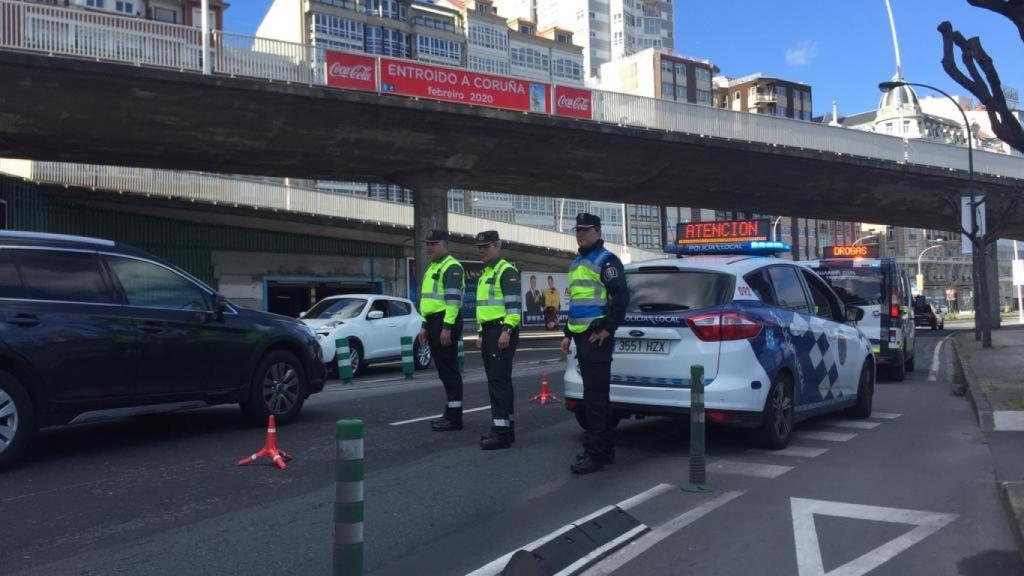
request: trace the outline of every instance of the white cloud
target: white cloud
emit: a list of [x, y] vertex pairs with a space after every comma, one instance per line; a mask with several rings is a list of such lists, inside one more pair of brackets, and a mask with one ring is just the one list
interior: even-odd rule
[[793, 67], [805, 66], [809, 64], [818, 56], [818, 42], [814, 41], [801, 41], [795, 47], [791, 48], [786, 51], [786, 65]]

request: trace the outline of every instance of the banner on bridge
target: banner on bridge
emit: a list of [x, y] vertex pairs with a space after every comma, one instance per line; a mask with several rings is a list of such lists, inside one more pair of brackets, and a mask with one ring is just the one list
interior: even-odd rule
[[329, 87], [370, 91], [377, 91], [376, 58], [368, 56], [328, 51], [326, 55], [327, 83]]
[[527, 112], [550, 114], [550, 84], [516, 78], [502, 77], [443, 67], [381, 57], [380, 62], [380, 92], [445, 101]]
[[556, 85], [554, 88], [554, 113], [558, 116], [563, 116], [589, 120], [593, 120], [592, 94], [590, 90]]

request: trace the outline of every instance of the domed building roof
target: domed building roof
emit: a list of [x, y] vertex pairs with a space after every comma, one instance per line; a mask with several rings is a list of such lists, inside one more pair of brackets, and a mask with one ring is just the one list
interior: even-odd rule
[[[920, 108], [920, 102], [916, 93], [911, 86], [903, 85], [883, 93], [879, 105], [879, 109], [894, 108], [909, 104], [916, 108]], [[899, 79], [894, 78], [894, 81]]]

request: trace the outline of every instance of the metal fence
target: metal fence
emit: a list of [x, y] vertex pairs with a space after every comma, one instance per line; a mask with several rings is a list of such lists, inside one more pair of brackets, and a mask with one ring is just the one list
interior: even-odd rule
[[[819, 151], [963, 171], [967, 166], [965, 148], [918, 140], [905, 141], [899, 137], [828, 126], [802, 121], [611, 92], [592, 91], [593, 121]], [[199, 29], [83, 10], [60, 8], [15, 0], [0, 0], [0, 48], [35, 51], [49, 54], [201, 72], [202, 67]], [[325, 85], [323, 48], [215, 31], [211, 38], [212, 69], [214, 73], [287, 82]], [[1000, 154], [977, 151], [975, 168], [979, 173], [1024, 180], [1024, 159]]]
[[[85, 188], [237, 207], [246, 207], [262, 210], [332, 217], [349, 221], [375, 224], [411, 230], [414, 226], [412, 205], [377, 200], [316, 188], [292, 185], [288, 183], [194, 172], [7, 159], [0, 158], [0, 173], [18, 177], [38, 183]], [[575, 236], [511, 223], [493, 221], [453, 212], [449, 216], [449, 230], [455, 234], [472, 236], [482, 230], [498, 230], [502, 238], [510, 242], [527, 246], [547, 248], [565, 253], [576, 252]], [[662, 253], [629, 248], [635, 260], [663, 257]], [[622, 246], [609, 244], [609, 250], [622, 254]]]

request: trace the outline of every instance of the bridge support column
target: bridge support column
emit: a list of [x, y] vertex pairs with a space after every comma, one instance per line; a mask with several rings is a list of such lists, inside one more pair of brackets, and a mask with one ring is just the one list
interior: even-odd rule
[[424, 240], [430, 229], [448, 229], [448, 187], [435, 184], [430, 185], [422, 185], [413, 189], [414, 227], [414, 244], [416, 264], [417, 282], [417, 292], [422, 282], [422, 273], [429, 267], [430, 259], [426, 252]]

